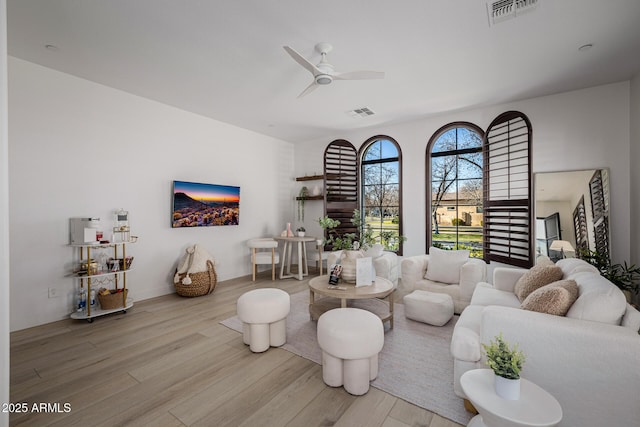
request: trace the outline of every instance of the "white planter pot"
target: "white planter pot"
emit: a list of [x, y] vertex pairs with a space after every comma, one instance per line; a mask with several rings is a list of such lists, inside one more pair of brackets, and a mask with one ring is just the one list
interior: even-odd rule
[[342, 270], [341, 277], [343, 281], [350, 283], [356, 283], [356, 260], [365, 256], [361, 251], [357, 250], [343, 250], [341, 257]]
[[297, 233], [298, 237], [303, 237], [305, 236], [305, 232], [298, 231]]
[[520, 379], [509, 379], [496, 375], [495, 376], [495, 386], [496, 394], [502, 398], [508, 400], [519, 400], [520, 396]]

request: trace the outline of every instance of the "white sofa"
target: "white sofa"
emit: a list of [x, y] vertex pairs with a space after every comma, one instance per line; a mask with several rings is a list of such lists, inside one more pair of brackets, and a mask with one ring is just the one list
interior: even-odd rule
[[[372, 257], [373, 265], [377, 276], [383, 277], [391, 281], [396, 287], [398, 284], [399, 273], [398, 256], [393, 252], [383, 251], [381, 245], [377, 244], [372, 248], [367, 251], [364, 251], [364, 255]], [[338, 261], [342, 254], [342, 250], [329, 252], [327, 259], [327, 269]]]
[[481, 346], [502, 332], [506, 341], [518, 344], [527, 356], [521, 376], [548, 390], [561, 404], [564, 416], [560, 425], [567, 427], [635, 426], [640, 425], [640, 313], [628, 304], [622, 292], [587, 263], [577, 259], [565, 259], [556, 263], [563, 270], [563, 279], [574, 279], [578, 285], [578, 297], [564, 317], [520, 309], [520, 302], [514, 293], [515, 283], [527, 270], [498, 267], [494, 270], [493, 285], [481, 283], [476, 287], [470, 304], [462, 313], [454, 329], [451, 344], [451, 352], [454, 359], [454, 388], [457, 395], [466, 398], [460, 386], [460, 376], [470, 369], [487, 368]]
[[429, 254], [408, 257], [404, 258], [401, 263], [401, 272], [402, 286], [408, 293], [414, 290], [422, 290], [447, 294], [452, 297], [454, 304], [454, 313], [459, 314], [470, 303], [473, 292], [477, 284], [486, 280], [486, 264], [483, 260], [475, 258], [470, 258], [459, 268], [459, 282], [446, 283], [430, 280], [425, 278], [431, 257]]

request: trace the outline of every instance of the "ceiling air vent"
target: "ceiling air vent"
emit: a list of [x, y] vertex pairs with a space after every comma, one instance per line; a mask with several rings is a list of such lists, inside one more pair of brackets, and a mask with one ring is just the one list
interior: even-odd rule
[[490, 27], [496, 24], [516, 17], [520, 14], [533, 10], [537, 6], [538, 0], [498, 0], [487, 3], [487, 8]]
[[351, 117], [356, 118], [363, 117], [367, 117], [375, 114], [373, 111], [366, 107], [362, 107], [362, 108], [355, 109], [347, 112]]

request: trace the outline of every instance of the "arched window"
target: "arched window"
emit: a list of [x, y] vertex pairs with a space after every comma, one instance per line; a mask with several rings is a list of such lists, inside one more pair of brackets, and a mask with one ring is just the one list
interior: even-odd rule
[[375, 239], [383, 245], [386, 250], [402, 254], [402, 192], [401, 171], [402, 161], [400, 147], [394, 139], [387, 136], [376, 136], [367, 140], [360, 149], [360, 157], [361, 161], [360, 174], [361, 178], [360, 207], [365, 223], [372, 229]]
[[427, 191], [431, 193], [427, 198], [427, 250], [432, 246], [447, 249], [470, 249], [472, 256], [482, 258], [483, 238], [483, 143], [484, 132], [478, 126], [467, 122], [456, 122], [444, 126], [434, 133], [427, 147]]

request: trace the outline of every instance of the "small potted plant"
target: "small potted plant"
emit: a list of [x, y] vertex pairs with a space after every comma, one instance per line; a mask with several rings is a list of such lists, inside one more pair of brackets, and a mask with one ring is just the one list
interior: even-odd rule
[[510, 347], [503, 337], [501, 332], [495, 339], [486, 344], [481, 344], [487, 356], [487, 365], [495, 372], [495, 383], [496, 393], [501, 397], [508, 400], [518, 400], [520, 396], [520, 374], [525, 358], [524, 353], [518, 349], [518, 343]]
[[304, 221], [305, 205], [305, 201], [309, 195], [309, 191], [307, 187], [303, 186], [300, 190], [297, 199], [296, 197], [298, 204], [298, 220], [300, 221]]
[[297, 235], [300, 237], [304, 237], [306, 232], [306, 230], [305, 228], [301, 226], [296, 229]]

